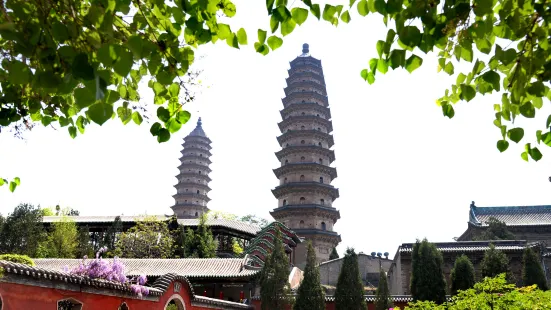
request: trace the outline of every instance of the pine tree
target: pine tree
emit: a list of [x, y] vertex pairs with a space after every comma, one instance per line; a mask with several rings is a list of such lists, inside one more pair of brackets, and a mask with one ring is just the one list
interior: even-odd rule
[[335, 247], [334, 247], [329, 257], [329, 260], [331, 260], [339, 258], [339, 255]]
[[307, 259], [303, 279], [297, 292], [297, 296], [295, 304], [293, 308], [295, 310], [326, 310], [324, 293], [320, 281], [320, 276], [319, 269], [317, 266], [315, 251], [310, 241], [308, 241], [307, 248]]
[[335, 310], [352, 310], [365, 309], [366, 307], [364, 297], [364, 293], [363, 284], [360, 276], [357, 255], [353, 248], [348, 248], [343, 259], [343, 262], [339, 276], [335, 293]]
[[548, 290], [549, 288], [540, 260], [537, 255], [532, 249], [527, 247], [524, 252], [523, 259], [523, 268], [522, 272], [523, 280], [523, 285], [528, 286], [536, 284], [539, 289], [544, 290]]
[[260, 283], [261, 287], [260, 291], [261, 299], [261, 310], [285, 310], [291, 303], [290, 289], [288, 280], [290, 269], [289, 260], [285, 252], [283, 245], [281, 233], [278, 229], [274, 239], [274, 247], [272, 251], [265, 259], [265, 263], [260, 276]]
[[451, 272], [451, 287], [452, 295], [456, 295], [459, 290], [465, 290], [469, 289], [473, 287], [475, 283], [475, 273], [473, 265], [467, 256], [463, 254], [455, 260], [454, 266]]
[[444, 303], [446, 299], [446, 283], [443, 274], [442, 266], [443, 262], [443, 257], [434, 244], [428, 242], [425, 238], [421, 243], [418, 239], [414, 246], [412, 256], [412, 269], [410, 289], [414, 301], [432, 301], [439, 304]]
[[77, 258], [81, 258], [85, 256], [92, 257], [93, 257], [94, 253], [94, 251], [92, 245], [90, 241], [90, 232], [88, 226], [83, 226], [78, 229], [78, 236], [76, 252], [76, 256]]
[[509, 260], [505, 254], [501, 251], [496, 249], [494, 245], [490, 243], [489, 249], [485, 252], [484, 257], [481, 263], [481, 271], [482, 277], [495, 277], [502, 273], [506, 273], [508, 280], [512, 283], [512, 274], [509, 267]]
[[111, 226], [108, 228], [103, 237], [103, 240], [101, 240], [101, 247], [107, 247], [108, 251], [106, 256], [111, 257], [112, 252], [115, 250], [118, 239], [123, 230], [122, 222], [120, 216], [116, 216]]
[[388, 283], [385, 271], [381, 268], [380, 273], [379, 282], [376, 293], [375, 304], [375, 310], [387, 310], [392, 307], [392, 302], [388, 286]]
[[194, 231], [188, 228], [185, 234], [185, 257], [200, 258], [211, 258], [216, 257], [216, 251], [217, 247], [212, 232], [210, 228], [206, 223], [207, 217], [204, 213], [199, 219], [199, 223], [197, 229]]

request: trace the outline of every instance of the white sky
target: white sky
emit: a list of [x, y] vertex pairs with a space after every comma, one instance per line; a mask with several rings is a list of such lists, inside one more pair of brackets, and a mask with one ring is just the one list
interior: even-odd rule
[[[351, 24], [342, 24], [337, 28], [309, 17], [307, 23], [285, 38], [282, 48], [265, 56], [255, 53], [252, 45], [256, 39], [256, 28], [269, 28], [263, 1], [239, 1], [235, 2], [239, 11], [230, 24], [246, 27], [250, 45], [238, 51], [221, 42], [200, 48], [205, 57], [196, 67], [204, 71], [201, 77], [204, 87], [196, 102], [188, 106], [193, 119], [167, 143], [159, 144], [149, 133], [149, 124], [121, 126], [120, 121], [110, 121], [102, 127], [89, 125], [85, 134], [72, 140], [64, 127], [59, 130], [38, 126], [20, 140], [5, 132], [0, 134], [0, 177], [21, 177], [23, 183], [12, 195], [5, 186], [0, 189], [0, 212], [5, 215], [21, 202], [28, 202], [46, 207], [58, 204], [78, 209], [82, 215], [153, 214], [171, 213], [182, 140], [195, 126], [198, 115], [202, 116], [204, 129], [213, 142], [211, 196], [210, 208], [242, 215], [252, 213], [271, 219], [268, 212], [278, 205], [271, 191], [279, 182], [272, 171], [279, 164], [274, 154], [279, 148], [276, 138], [280, 133], [278, 126], [289, 62], [301, 53], [302, 43], [309, 43], [312, 56], [322, 60], [333, 120], [336, 160], [333, 164], [337, 169], [338, 177], [332, 184], [339, 188], [341, 197], [333, 204], [342, 214], [334, 229], [342, 236], [339, 253], [350, 245], [363, 252], [387, 251], [393, 256], [399, 244], [426, 237], [431, 241], [450, 241], [466, 229], [470, 202], [474, 200], [478, 206], [550, 204], [551, 152], [541, 146], [544, 157], [539, 163], [527, 163], [521, 160], [522, 145], [512, 145], [506, 153], [500, 154], [494, 145], [501, 135], [492, 122], [494, 118], [493, 105], [499, 101], [499, 96], [477, 96], [472, 102], [455, 105], [456, 115], [452, 121], [444, 117], [435, 103], [452, 81], [445, 73], [436, 73], [437, 61], [434, 52], [425, 58], [423, 66], [412, 74], [404, 70], [390, 71], [370, 86], [360, 78], [360, 70], [366, 67], [369, 59], [376, 56], [375, 43], [387, 35], [379, 16], [360, 17], [354, 12]], [[548, 103], [529, 126], [543, 126], [551, 110]], [[149, 89], [143, 88], [142, 97], [151, 98]], [[529, 127], [528, 138], [533, 138], [535, 127]]]

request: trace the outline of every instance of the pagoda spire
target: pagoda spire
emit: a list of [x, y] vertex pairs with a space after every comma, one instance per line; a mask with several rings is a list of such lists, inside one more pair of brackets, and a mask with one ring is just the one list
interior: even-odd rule
[[[304, 44], [301, 55], [292, 61], [287, 80], [287, 86], [284, 90], [286, 96], [282, 100], [284, 108], [280, 112], [283, 120], [278, 124], [282, 134], [277, 139], [282, 149], [275, 154], [282, 165], [273, 171], [279, 180], [279, 185], [272, 191], [278, 202], [278, 206], [271, 213], [274, 219], [281, 222], [297, 233], [301, 237], [311, 241], [316, 251], [318, 262], [327, 261], [332, 250], [341, 240], [340, 235], [333, 230], [333, 226], [340, 217], [339, 211], [333, 207], [333, 203], [339, 196], [339, 191], [330, 184], [337, 176], [336, 168], [330, 166], [335, 159], [335, 152], [331, 149], [334, 143], [330, 110], [321, 62], [311, 56], [308, 44]], [[306, 260], [306, 243], [302, 243], [297, 247], [295, 260], [298, 267], [304, 267]]]
[[211, 170], [209, 166], [211, 162], [210, 159], [211, 141], [203, 130], [201, 118], [199, 118], [196, 126], [184, 140], [182, 154], [180, 160], [179, 173], [177, 176], [178, 182], [175, 186], [177, 193], [173, 196], [175, 200], [175, 204], [172, 208], [175, 215], [179, 218], [197, 218], [209, 210], [206, 204], [211, 200], [207, 195], [210, 190], [208, 183], [212, 180], [208, 177]]

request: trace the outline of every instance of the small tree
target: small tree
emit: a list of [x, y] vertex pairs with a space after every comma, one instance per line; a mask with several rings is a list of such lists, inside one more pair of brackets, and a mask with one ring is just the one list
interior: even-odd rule
[[512, 275], [509, 268], [509, 260], [505, 254], [501, 251], [496, 249], [494, 245], [490, 243], [489, 249], [485, 252], [484, 257], [481, 263], [481, 271], [482, 277], [496, 277], [502, 273], [506, 273], [507, 277], [511, 282], [512, 278]]
[[335, 310], [352, 310], [365, 309], [366, 307], [364, 297], [364, 290], [359, 271], [357, 255], [353, 248], [348, 248], [343, 259], [343, 262], [339, 276], [335, 293]]
[[451, 272], [451, 287], [452, 295], [456, 295], [459, 290], [463, 291], [472, 288], [475, 283], [475, 273], [473, 265], [467, 256], [463, 254], [455, 260], [454, 266]]
[[320, 276], [319, 269], [317, 266], [315, 251], [310, 241], [308, 241], [307, 248], [307, 259], [303, 279], [297, 292], [297, 297], [293, 310], [322, 310], [326, 309], [324, 292], [320, 282]]
[[442, 268], [443, 260], [442, 255], [438, 250], [434, 244], [428, 242], [427, 239], [423, 239], [421, 243], [418, 239], [413, 248], [412, 259], [412, 270], [410, 287], [412, 296], [414, 301], [420, 300], [423, 301], [432, 301], [439, 304], [444, 303], [446, 298], [446, 285], [443, 274]]
[[387, 310], [392, 307], [392, 301], [389, 290], [388, 285], [387, 277], [385, 271], [381, 268], [380, 273], [379, 282], [376, 293], [375, 304], [375, 310]]
[[87, 256], [89, 257], [94, 255], [94, 250], [92, 245], [90, 241], [90, 232], [88, 226], [83, 226], [78, 229], [78, 239], [77, 243], [78, 243], [76, 250], [76, 257], [82, 257]]
[[540, 290], [548, 290], [549, 288], [542, 266], [541, 261], [536, 254], [532, 249], [527, 247], [524, 252], [523, 257], [523, 271], [522, 269], [523, 285], [528, 286], [536, 284]]
[[167, 258], [171, 257], [173, 240], [168, 230], [166, 222], [160, 221], [156, 218], [152, 217], [147, 217], [142, 220], [138, 221], [136, 225], [120, 235], [120, 238], [117, 243], [117, 251], [123, 256], [127, 258]]
[[486, 223], [488, 226], [483, 232], [478, 235], [474, 236], [473, 240], [478, 240], [482, 241], [489, 240], [514, 240], [516, 239], [515, 235], [510, 232], [507, 227], [505, 223], [491, 216]]
[[47, 237], [44, 231], [42, 222], [43, 218], [41, 207], [36, 207], [30, 204], [22, 203], [17, 206], [11, 214], [9, 214], [3, 223], [0, 235], [0, 252], [27, 255], [31, 257], [36, 257], [40, 246]]
[[108, 254], [115, 249], [119, 237], [123, 230], [123, 227], [122, 222], [120, 216], [116, 216], [113, 222], [109, 228], [107, 230], [103, 237], [103, 240], [101, 240], [101, 246], [107, 248], [107, 256], [112, 256]]
[[339, 255], [335, 247], [332, 250], [332, 251], [329, 257], [329, 260], [331, 260], [339, 258]]
[[47, 239], [42, 247], [46, 257], [55, 258], [75, 258], [78, 242], [78, 230], [75, 221], [70, 219], [66, 216], [63, 216], [59, 221], [52, 223], [52, 230], [48, 235]]
[[284, 250], [281, 233], [278, 229], [276, 233], [274, 240], [274, 247], [272, 251], [265, 259], [265, 263], [260, 276], [260, 283], [261, 287], [260, 291], [261, 299], [261, 310], [283, 310], [292, 304], [288, 279], [290, 270], [289, 260]]
[[202, 258], [211, 258], [216, 257], [217, 244], [213, 236], [212, 232], [210, 228], [206, 223], [207, 219], [207, 215], [203, 214], [199, 219], [199, 223], [197, 228], [194, 232], [192, 229], [188, 228], [185, 234], [184, 240], [185, 246], [185, 257]]

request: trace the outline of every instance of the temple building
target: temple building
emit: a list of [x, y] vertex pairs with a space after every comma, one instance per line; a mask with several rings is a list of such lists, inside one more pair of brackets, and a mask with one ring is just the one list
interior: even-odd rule
[[196, 128], [184, 139], [182, 154], [180, 159], [181, 163], [178, 168], [180, 172], [177, 177], [178, 182], [175, 186], [177, 193], [173, 196], [175, 200], [175, 204], [172, 209], [178, 218], [196, 218], [209, 211], [207, 204], [210, 199], [207, 195], [211, 188], [207, 185], [211, 180], [209, 177], [210, 170], [209, 166], [211, 162], [210, 159], [211, 141], [204, 132], [202, 125], [201, 118], [199, 118]]
[[[284, 107], [281, 111], [282, 121], [278, 124], [282, 134], [277, 139], [282, 149], [275, 154], [282, 165], [273, 171], [279, 180], [279, 185], [272, 191], [278, 202], [278, 206], [271, 213], [274, 219], [283, 223], [303, 238], [312, 241], [319, 263], [328, 260], [331, 251], [341, 240], [340, 235], [332, 229], [334, 225], [340, 217], [339, 211], [333, 207], [334, 200], [339, 197], [339, 191], [330, 184], [337, 176], [336, 168], [330, 166], [335, 159], [335, 154], [331, 149], [334, 143], [331, 133], [333, 129], [321, 61], [310, 56], [308, 44], [304, 44], [302, 54], [291, 62], [285, 90], [285, 96], [282, 100]], [[306, 257], [306, 242], [298, 246], [295, 254], [297, 267], [304, 268]]]
[[468, 225], [467, 229], [458, 239], [458, 241], [466, 241], [471, 240], [488, 228], [488, 221], [493, 218], [502, 222], [507, 226], [507, 230], [513, 234], [519, 240], [525, 240], [533, 242], [540, 241], [545, 242], [547, 246], [551, 246], [551, 205], [521, 206], [489, 207], [477, 207], [473, 201], [469, 207]]

